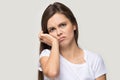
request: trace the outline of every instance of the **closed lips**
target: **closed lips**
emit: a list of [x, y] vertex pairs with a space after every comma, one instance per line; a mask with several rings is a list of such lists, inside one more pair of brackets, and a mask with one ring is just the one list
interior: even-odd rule
[[62, 37], [58, 39], [59, 41], [60, 42], [64, 40], [65, 38], [66, 37]]

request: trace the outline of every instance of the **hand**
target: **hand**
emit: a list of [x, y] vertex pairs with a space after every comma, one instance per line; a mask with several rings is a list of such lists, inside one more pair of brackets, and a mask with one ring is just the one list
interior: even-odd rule
[[58, 40], [52, 36], [48, 34], [44, 34], [42, 30], [39, 34], [39, 37], [40, 41], [50, 46], [52, 46], [53, 42], [57, 42], [58, 44]]

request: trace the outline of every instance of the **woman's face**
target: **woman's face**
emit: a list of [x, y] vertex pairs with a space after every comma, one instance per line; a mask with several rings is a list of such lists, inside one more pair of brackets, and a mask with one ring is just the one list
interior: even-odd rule
[[58, 39], [60, 45], [69, 45], [73, 40], [75, 42], [74, 34], [74, 30], [76, 30], [76, 26], [72, 24], [68, 18], [64, 15], [59, 13], [54, 14], [48, 21], [47, 26], [47, 27], [49, 34], [56, 38], [57, 39]]

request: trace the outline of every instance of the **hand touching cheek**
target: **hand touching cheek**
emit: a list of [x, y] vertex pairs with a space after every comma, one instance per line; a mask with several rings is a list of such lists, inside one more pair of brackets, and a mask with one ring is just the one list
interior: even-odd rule
[[52, 46], [53, 43], [58, 43], [58, 40], [54, 37], [48, 34], [46, 34], [41, 31], [39, 34], [39, 37], [40, 41], [50, 46]]

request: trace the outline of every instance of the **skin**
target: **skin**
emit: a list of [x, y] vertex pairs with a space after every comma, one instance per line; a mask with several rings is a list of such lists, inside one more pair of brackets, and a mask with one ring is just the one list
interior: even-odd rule
[[106, 78], [106, 74], [105, 74], [101, 76], [96, 79], [97, 80], [108, 80]]
[[[72, 24], [68, 18], [62, 14], [58, 13], [55, 14], [48, 20], [47, 27], [49, 34], [43, 34], [43, 32], [40, 32], [40, 36], [39, 37], [41, 41], [42, 42], [43, 42], [51, 46], [52, 48], [50, 54], [50, 56], [48, 57], [42, 57], [40, 60], [41, 66], [42, 64], [43, 73], [47, 76], [51, 78], [52, 78], [56, 77], [59, 73], [59, 69], [60, 63], [59, 58], [60, 60], [60, 54], [65, 58], [71, 62], [72, 63], [76, 64], [80, 64], [85, 63], [84, 57], [84, 53], [82, 49], [78, 47], [75, 41], [74, 34], [74, 30], [76, 30], [76, 26]], [[105, 77], [107, 76], [103, 75], [102, 76], [96, 79], [97, 80], [106, 80]]]

